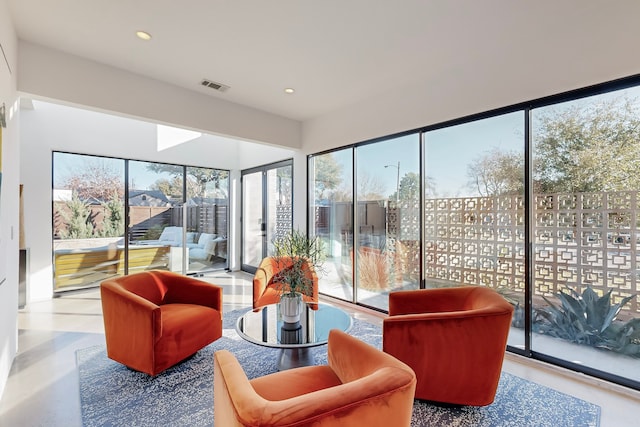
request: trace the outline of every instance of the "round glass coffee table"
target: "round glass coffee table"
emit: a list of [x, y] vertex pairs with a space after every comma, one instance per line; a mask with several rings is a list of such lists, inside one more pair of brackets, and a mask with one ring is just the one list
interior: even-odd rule
[[311, 309], [308, 305], [304, 304], [299, 322], [292, 323], [284, 322], [280, 313], [279, 304], [271, 304], [249, 312], [239, 318], [236, 324], [236, 330], [243, 339], [255, 344], [268, 347], [281, 349], [278, 365], [278, 369], [282, 370], [314, 364], [314, 357], [309, 348], [326, 344], [330, 329], [339, 329], [346, 332], [352, 327], [352, 320], [349, 314], [338, 308], [325, 304], [319, 304], [318, 310]]

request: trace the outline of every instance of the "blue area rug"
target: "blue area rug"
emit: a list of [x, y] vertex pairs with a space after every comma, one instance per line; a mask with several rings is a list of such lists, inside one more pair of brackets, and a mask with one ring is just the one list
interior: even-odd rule
[[[235, 354], [250, 379], [275, 371], [279, 350], [253, 345], [239, 338], [234, 329], [235, 321], [245, 310], [226, 312], [223, 337], [200, 351], [191, 358], [154, 378], [131, 370], [107, 358], [104, 346], [97, 346], [79, 350], [77, 356], [79, 375], [82, 418], [84, 427], [107, 426], [213, 426], [213, 352], [225, 348]], [[600, 410], [598, 406], [507, 373], [503, 372], [494, 404], [484, 407], [442, 407], [418, 401], [414, 404], [412, 426], [524, 426], [549, 427], [599, 426]], [[356, 319], [350, 333], [377, 347], [381, 348], [381, 331], [379, 327]], [[313, 349], [317, 364], [326, 364], [326, 345]]]

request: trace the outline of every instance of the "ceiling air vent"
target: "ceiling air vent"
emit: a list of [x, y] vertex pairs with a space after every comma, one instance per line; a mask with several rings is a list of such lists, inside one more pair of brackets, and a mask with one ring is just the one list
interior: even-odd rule
[[219, 83], [206, 79], [201, 80], [201, 85], [218, 91], [220, 92], [224, 92], [228, 90], [229, 86]]

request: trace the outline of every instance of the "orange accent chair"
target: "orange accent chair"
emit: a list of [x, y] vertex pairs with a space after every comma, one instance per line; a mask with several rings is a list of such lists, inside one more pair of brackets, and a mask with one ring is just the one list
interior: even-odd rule
[[417, 379], [416, 398], [431, 401], [461, 405], [484, 406], [493, 402], [500, 377], [513, 310], [513, 306], [499, 294], [491, 289], [479, 286], [466, 286], [462, 287], [397, 291], [389, 294], [389, 316], [383, 320], [383, 350], [409, 365], [415, 371]]
[[234, 355], [226, 350], [217, 351], [214, 356], [214, 425], [227, 427], [242, 426], [284, 426], [293, 427], [308, 426], [321, 427], [334, 426], [401, 427], [410, 426], [416, 381], [414, 372], [405, 364], [373, 347], [345, 333], [335, 329], [330, 331], [328, 342], [328, 365], [303, 367], [286, 370], [249, 380]]
[[[290, 258], [282, 257], [279, 261], [272, 257], [266, 257], [261, 262], [254, 276], [253, 283], [253, 309], [254, 309], [279, 302], [282, 291], [284, 284], [274, 281], [274, 277], [279, 270], [289, 266], [293, 263]], [[307, 277], [311, 278], [313, 284], [312, 289], [312, 295], [303, 295], [303, 301], [309, 304], [310, 307], [315, 310], [318, 308], [318, 278], [313, 266], [305, 262], [307, 269]]]
[[100, 289], [108, 357], [133, 369], [154, 376], [192, 355], [205, 346], [221, 337], [222, 333], [222, 288], [212, 284], [168, 271], [148, 271], [102, 281]]

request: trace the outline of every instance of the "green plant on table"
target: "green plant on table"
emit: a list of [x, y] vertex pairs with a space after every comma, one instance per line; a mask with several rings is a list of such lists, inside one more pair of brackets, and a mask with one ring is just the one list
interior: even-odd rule
[[282, 295], [289, 296], [294, 296], [297, 294], [302, 294], [311, 295], [313, 287], [313, 272], [318, 273], [322, 272], [322, 265], [324, 258], [324, 253], [322, 241], [316, 236], [310, 237], [298, 230], [292, 230], [292, 231], [277, 238], [274, 242], [274, 250], [272, 256], [276, 262], [279, 271], [274, 276], [274, 281], [282, 284], [280, 288]]

